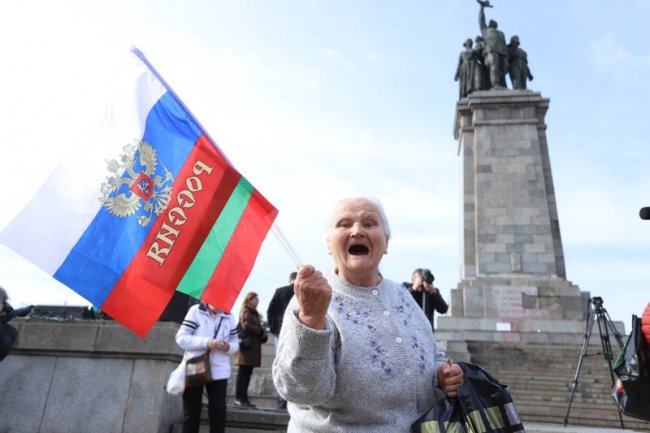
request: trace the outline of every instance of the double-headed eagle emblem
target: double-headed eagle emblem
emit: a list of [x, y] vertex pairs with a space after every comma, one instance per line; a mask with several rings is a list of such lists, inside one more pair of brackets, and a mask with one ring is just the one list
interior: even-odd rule
[[106, 160], [108, 169], [111, 174], [101, 186], [101, 196], [99, 200], [111, 215], [122, 218], [134, 215], [141, 210], [145, 213], [138, 217], [138, 224], [143, 227], [147, 226], [151, 220], [153, 214], [160, 215], [166, 208], [171, 201], [172, 185], [174, 180], [171, 172], [160, 162], [160, 167], [161, 174], [157, 174], [159, 160], [154, 147], [143, 141], [137, 141], [133, 144], [124, 145], [119, 161], [115, 159]]

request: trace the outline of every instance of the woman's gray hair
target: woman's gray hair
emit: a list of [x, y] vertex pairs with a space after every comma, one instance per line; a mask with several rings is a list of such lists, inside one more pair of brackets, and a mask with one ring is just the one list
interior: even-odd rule
[[[335, 208], [342, 202], [352, 200], [364, 200], [369, 202], [373, 204], [376, 208], [380, 217], [384, 231], [384, 232], [389, 240], [391, 237], [391, 231], [389, 223], [383, 207], [379, 199], [371, 197], [360, 196], [358, 197], [351, 197], [338, 200], [335, 206]], [[330, 222], [331, 225], [331, 219]]]
[[387, 216], [386, 215], [383, 206], [379, 200], [375, 198], [365, 198], [369, 201], [374, 204], [377, 209], [379, 213], [380, 218], [384, 227], [385, 234], [389, 239], [391, 236], [391, 231]]
[[0, 305], [4, 304], [8, 300], [8, 296], [6, 291], [5, 290], [5, 289], [0, 286]]

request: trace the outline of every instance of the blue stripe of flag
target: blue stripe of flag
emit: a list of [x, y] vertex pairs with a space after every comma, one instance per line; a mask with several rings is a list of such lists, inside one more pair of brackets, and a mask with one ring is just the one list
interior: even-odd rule
[[[71, 288], [97, 306], [102, 305], [121, 276], [141, 247], [156, 219], [155, 212], [147, 226], [143, 227], [138, 224], [138, 214], [122, 218], [110, 214], [103, 206], [53, 277]], [[142, 140], [152, 145], [157, 151], [158, 165], [162, 164], [172, 173], [175, 180], [201, 133], [197, 125], [168, 91], [156, 103], [147, 116], [145, 130]], [[97, 185], [98, 197], [100, 196], [100, 185]], [[120, 155], [112, 155], [111, 158], [119, 158]], [[158, 168], [156, 175], [162, 173]]]

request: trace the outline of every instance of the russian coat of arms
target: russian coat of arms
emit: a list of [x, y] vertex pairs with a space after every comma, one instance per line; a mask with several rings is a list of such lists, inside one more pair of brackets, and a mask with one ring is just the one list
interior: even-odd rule
[[137, 141], [133, 144], [124, 145], [119, 161], [115, 159], [106, 161], [110, 174], [101, 186], [101, 196], [99, 200], [111, 215], [122, 218], [128, 217], [139, 213], [138, 220], [139, 225], [145, 227], [150, 223], [153, 214], [160, 215], [170, 203], [172, 190], [173, 175], [160, 161], [160, 169], [156, 149], [151, 145], [143, 141]]

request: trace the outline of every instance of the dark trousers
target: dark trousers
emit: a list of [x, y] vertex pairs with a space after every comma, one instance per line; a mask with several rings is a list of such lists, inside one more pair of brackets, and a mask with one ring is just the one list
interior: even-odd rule
[[227, 379], [213, 381], [205, 385], [186, 388], [182, 395], [183, 401], [183, 433], [198, 433], [200, 426], [200, 418], [202, 406], [203, 388], [206, 388], [208, 399], [208, 410], [210, 425], [210, 433], [225, 433], [226, 419], [226, 403]]
[[[277, 408], [280, 409], [287, 409], [287, 402], [280, 393], [277, 393], [277, 398], [276, 396], [277, 404]], [[276, 357], [278, 352], [279, 334], [273, 334], [275, 335], [274, 342], [276, 353]]]
[[236, 399], [242, 402], [249, 402], [248, 393], [248, 389], [250, 382], [251, 377], [254, 367], [252, 366], [240, 365], [238, 371], [236, 382]]

